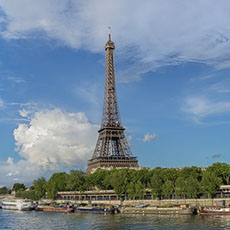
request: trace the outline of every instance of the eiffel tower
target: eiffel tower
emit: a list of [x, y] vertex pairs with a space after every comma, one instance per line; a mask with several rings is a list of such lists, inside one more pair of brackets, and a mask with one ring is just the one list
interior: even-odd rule
[[121, 124], [116, 93], [116, 89], [114, 67], [114, 60], [113, 55], [115, 47], [114, 43], [111, 39], [111, 33], [109, 27], [109, 38], [106, 44], [105, 43], [106, 59], [105, 84], [104, 99], [103, 115], [100, 129], [98, 130], [99, 134], [95, 149], [92, 158], [88, 162], [88, 166], [87, 173], [93, 172], [98, 168], [110, 169], [115, 168], [138, 168], [138, 163], [137, 158], [132, 155], [129, 145], [124, 132], [125, 128]]

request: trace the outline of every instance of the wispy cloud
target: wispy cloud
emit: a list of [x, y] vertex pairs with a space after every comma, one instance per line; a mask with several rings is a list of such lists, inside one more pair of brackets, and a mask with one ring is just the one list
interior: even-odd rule
[[[119, 57], [130, 61], [136, 67], [129, 70], [129, 75], [121, 74], [121, 81], [137, 80], [147, 71], [152, 71], [159, 67], [167, 65], [175, 65], [186, 62], [199, 62], [214, 66], [217, 68], [229, 68], [230, 43], [229, 41], [230, 35], [229, 24], [230, 16], [229, 12], [230, 2], [227, 0], [219, 1], [199, 0], [193, 1], [175, 0], [177, 1], [165, 0], [163, 3], [157, 0], [147, 1], [141, 4], [136, 0], [119, 0], [115, 1], [111, 0], [65, 0], [61, 1], [55, 0], [42, 0], [38, 1], [34, 0], [29, 1], [25, 0], [21, 0], [20, 3], [16, 0], [9, 1], [1, 1], [0, 6], [5, 15], [0, 18], [1, 28], [1, 35], [7, 39], [16, 39], [32, 37], [44, 37], [57, 40], [64, 45], [79, 49], [85, 49], [95, 52], [102, 52], [105, 41], [106, 28], [110, 25], [113, 31], [112, 36], [115, 41]], [[127, 67], [124, 67], [121, 73], [124, 73]], [[107, 7], [100, 7], [105, 4]]]
[[95, 84], [89, 83], [88, 84], [88, 85], [83, 86], [79, 87], [79, 85], [76, 90], [76, 94], [89, 103], [94, 104], [92, 105], [98, 106], [99, 102], [100, 102], [99, 99], [100, 97], [98, 96], [98, 92], [100, 92], [99, 87], [100, 89], [100, 86], [94, 83]]
[[25, 80], [18, 77], [13, 76], [9, 76], [6, 78], [10, 81], [12, 81], [16, 83], [25, 83], [26, 81]]
[[4, 107], [4, 102], [0, 97], [0, 109]]
[[212, 155], [213, 160], [214, 159], [218, 159], [223, 157], [223, 155], [221, 154], [216, 154]]
[[156, 139], [157, 137], [157, 135], [156, 134], [152, 134], [146, 133], [143, 139], [143, 142], [150, 142]]
[[230, 92], [230, 81], [228, 80], [224, 80], [226, 81], [220, 81], [215, 83], [211, 85], [210, 85], [208, 89], [217, 93], [223, 94], [227, 94], [225, 93], [229, 94]]
[[223, 114], [230, 113], [230, 101], [216, 101], [208, 98], [195, 96], [190, 96], [192, 97], [187, 97], [183, 106], [182, 107], [182, 111], [183, 111], [191, 116], [194, 120], [198, 122], [202, 120], [202, 119], [212, 115], [219, 115]]

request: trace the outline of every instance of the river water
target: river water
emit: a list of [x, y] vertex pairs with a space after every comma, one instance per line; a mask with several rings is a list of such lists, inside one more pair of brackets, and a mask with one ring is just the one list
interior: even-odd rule
[[134, 230], [174, 230], [188, 230], [207, 230], [211, 229], [215, 230], [224, 229], [230, 229], [230, 216], [192, 216], [186, 215], [182, 216], [156, 215], [129, 215], [125, 214], [109, 215], [100, 214], [76, 213], [67, 214], [63, 213], [49, 213], [32, 211], [28, 212], [0, 210], [0, 229], [27, 230], [35, 230], [39, 229], [50, 230], [58, 229], [67, 230], [77, 229], [84, 230]]

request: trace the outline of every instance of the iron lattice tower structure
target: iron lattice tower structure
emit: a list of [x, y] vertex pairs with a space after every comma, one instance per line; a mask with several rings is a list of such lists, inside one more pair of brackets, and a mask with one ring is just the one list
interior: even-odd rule
[[97, 168], [129, 168], [138, 167], [138, 163], [137, 158], [132, 155], [129, 145], [124, 132], [125, 128], [121, 125], [121, 121], [119, 113], [116, 91], [115, 77], [114, 64], [114, 51], [115, 47], [114, 43], [111, 39], [111, 34], [109, 30], [109, 39], [105, 45], [106, 57], [105, 85], [103, 114], [102, 119], [101, 126], [99, 130], [99, 134], [95, 149], [92, 158], [88, 162], [88, 166], [87, 173], [91, 172]]

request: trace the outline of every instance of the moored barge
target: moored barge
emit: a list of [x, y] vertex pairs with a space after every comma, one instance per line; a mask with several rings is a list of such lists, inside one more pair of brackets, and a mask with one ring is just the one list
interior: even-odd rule
[[37, 211], [52, 212], [60, 212], [69, 213], [74, 211], [74, 208], [67, 205], [63, 206], [55, 206], [43, 205], [39, 205], [34, 209]]

